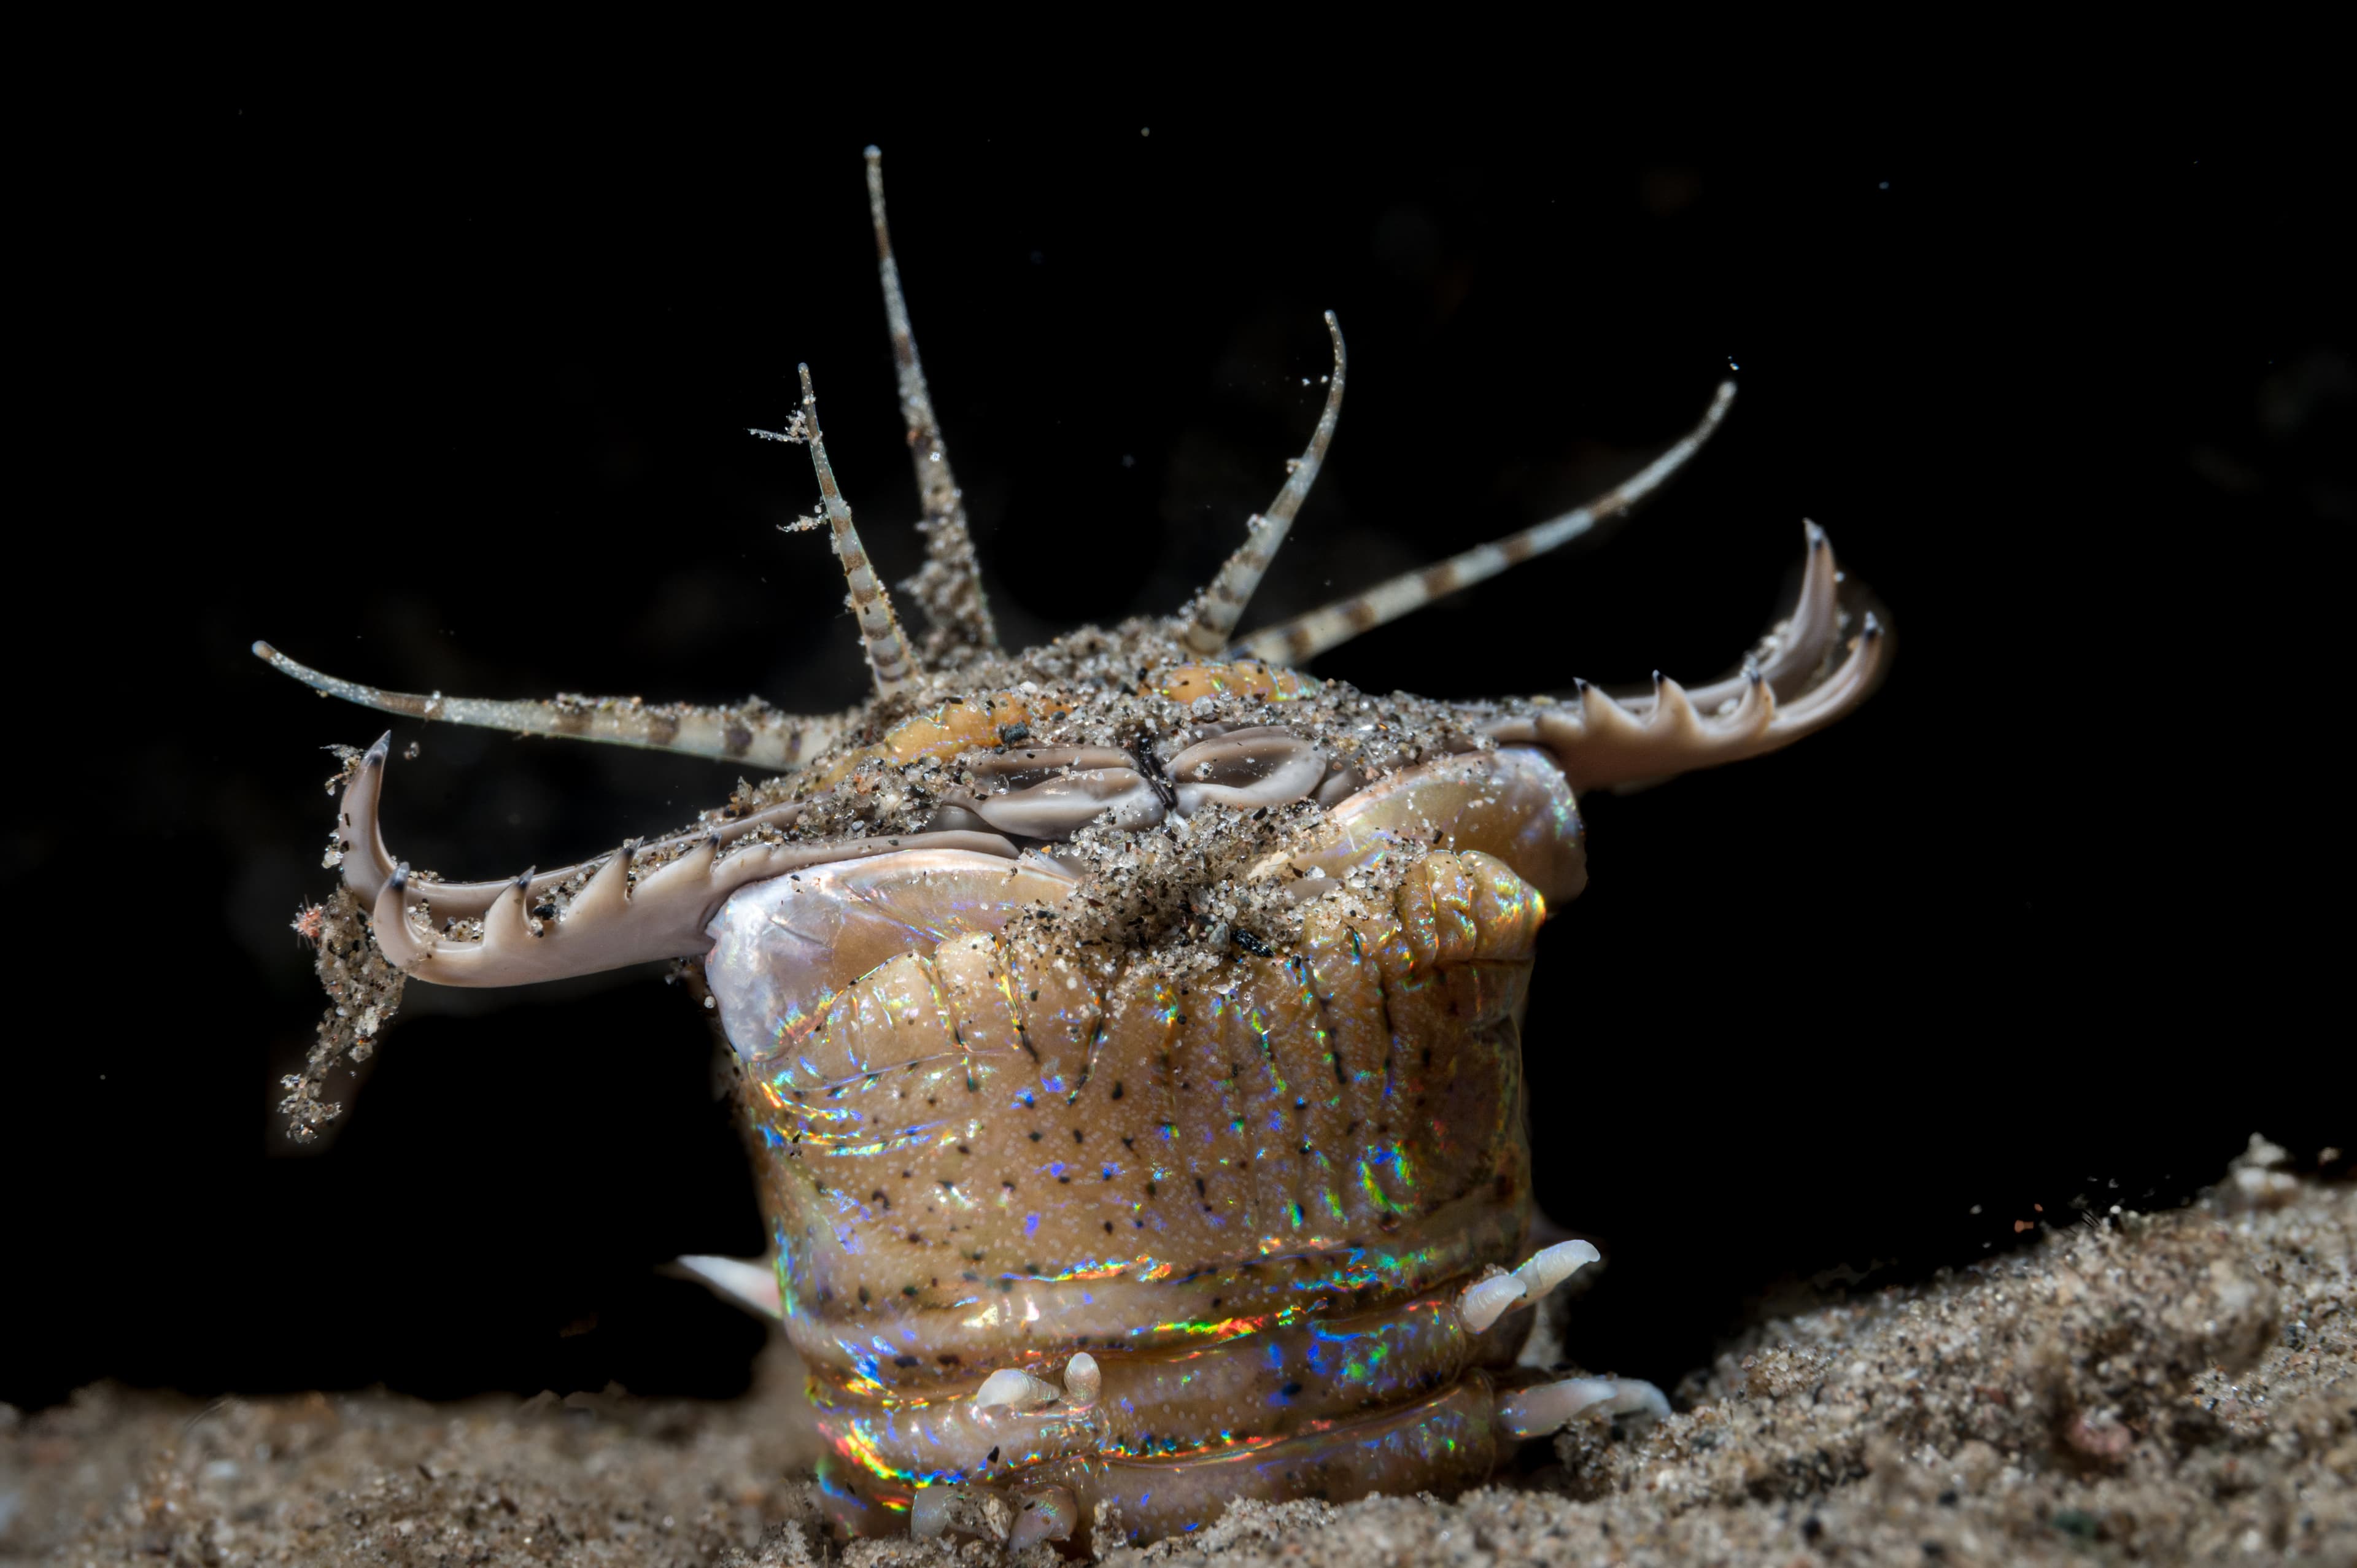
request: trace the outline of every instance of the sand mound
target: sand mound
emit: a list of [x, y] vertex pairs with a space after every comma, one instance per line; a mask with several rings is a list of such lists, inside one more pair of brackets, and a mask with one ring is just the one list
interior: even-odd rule
[[[1120, 1563], [1254, 1564], [1497, 1562], [2018, 1563], [2357, 1561], [2357, 1187], [2295, 1182], [2255, 1160], [2191, 1209], [2081, 1223], [2004, 1261], [1760, 1326], [1679, 1391], [1680, 1414], [1641, 1430], [1585, 1424], [1556, 1440], [1556, 1464], [1447, 1503], [1419, 1498], [1240, 1506], [1200, 1535], [1112, 1554]], [[607, 1395], [433, 1405], [381, 1394], [193, 1402], [103, 1386], [28, 1417], [0, 1410], [0, 1543], [9, 1561], [227, 1564], [644, 1563], [770, 1568], [830, 1560], [861, 1565], [1002, 1562], [989, 1541], [824, 1543], [804, 1483], [813, 1447], [790, 1358], [778, 1349], [747, 1399], [719, 1405]]]

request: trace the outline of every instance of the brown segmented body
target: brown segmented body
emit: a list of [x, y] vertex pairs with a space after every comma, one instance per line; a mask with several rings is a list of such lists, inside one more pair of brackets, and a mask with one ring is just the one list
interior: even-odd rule
[[[933, 627], [920, 649], [904, 635], [826, 461], [813, 391], [780, 440], [807, 445], [877, 685], [869, 703], [831, 717], [576, 699], [539, 703], [408, 697], [321, 676], [258, 644], [257, 652], [321, 690], [402, 714], [767, 763], [781, 773], [681, 832], [559, 870], [469, 885], [410, 873], [378, 828], [387, 743], [354, 761], [331, 854], [346, 883], [322, 934], [322, 970], [338, 999], [313, 1075], [394, 1006], [403, 980], [500, 986], [663, 958], [688, 965], [732, 1047], [775, 1249], [772, 1305], [810, 1369], [833, 1514], [851, 1532], [972, 1529], [1010, 1539], [1144, 1540], [1208, 1523], [1229, 1498], [1452, 1488], [1484, 1477], [1501, 1449], [1587, 1411], [1659, 1407], [1650, 1387], [1517, 1367], [1531, 1305], [1595, 1253], [1578, 1241], [1534, 1251], [1521, 1019], [1539, 929], [1587, 880], [1577, 795], [1770, 751], [1840, 716], [1871, 690], [1885, 648], [1871, 615], [1849, 626], [1828, 543], [1813, 526], [1800, 600], [1734, 677], [1691, 692], [1658, 678], [1650, 695], [1443, 703], [1364, 693], [1282, 667], [1573, 537], [1658, 487], [1725, 417], [1728, 386], [1685, 440], [1599, 502], [1239, 641], [1235, 627], [1308, 493], [1340, 418], [1344, 353], [1338, 324], [1326, 408], [1308, 449], [1211, 587], [1173, 619], [1082, 630], [1017, 656], [1000, 653], [908, 323], [870, 152], [872, 210], [930, 551], [914, 592]], [[307, 1079], [289, 1108], [316, 1120]]]

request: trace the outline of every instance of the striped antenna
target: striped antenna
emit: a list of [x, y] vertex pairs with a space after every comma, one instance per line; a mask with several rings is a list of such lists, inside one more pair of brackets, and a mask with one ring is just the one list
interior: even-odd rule
[[936, 668], [999, 648], [964, 508], [934, 413], [915, 341], [888, 231], [879, 148], [866, 148], [866, 178], [880, 275], [901, 403], [923, 514], [918, 525], [927, 542], [926, 562], [904, 585], [932, 624], [924, 639], [927, 662]]
[[824, 448], [809, 367], [801, 363], [802, 432], [810, 448], [835, 549], [848, 583], [848, 605], [856, 616], [878, 697], [889, 697], [900, 692], [916, 677], [916, 666], [896, 617], [888, 590], [877, 578], [856, 530], [851, 511], [842, 497]]
[[1629, 480], [1580, 508], [1496, 542], [1484, 543], [1435, 565], [1400, 576], [1239, 640], [1230, 653], [1295, 666], [1358, 635], [1411, 613], [1448, 594], [1496, 575], [1585, 534], [1598, 522], [1631, 509], [1662, 485], [1694, 456], [1719, 425], [1736, 393], [1734, 381], [1722, 381], [1705, 416], [1691, 432]]
[[785, 714], [757, 699], [731, 707], [647, 703], [636, 697], [590, 697], [564, 693], [552, 700], [490, 700], [387, 691], [326, 674], [284, 655], [266, 642], [256, 641], [251, 650], [259, 659], [320, 693], [389, 714], [522, 734], [579, 739], [743, 763], [777, 771], [789, 770], [849, 731], [853, 715], [808, 716]]
[[1346, 351], [1337, 316], [1330, 310], [1323, 316], [1331, 338], [1333, 360], [1324, 408], [1306, 452], [1289, 465], [1291, 472], [1269, 510], [1247, 520], [1247, 540], [1223, 564], [1212, 584], [1196, 601], [1184, 637], [1189, 646], [1199, 654], [1213, 655], [1222, 649], [1284, 541], [1316, 478], [1338, 424], [1345, 381]]

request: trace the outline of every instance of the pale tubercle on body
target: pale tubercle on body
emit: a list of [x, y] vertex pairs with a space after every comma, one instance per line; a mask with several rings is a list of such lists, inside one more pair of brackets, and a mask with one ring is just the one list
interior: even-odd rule
[[1340, 321], [1326, 316], [1333, 368], [1310, 443], [1213, 582], [1172, 615], [1002, 654], [915, 339], [869, 148], [870, 214], [928, 553], [912, 595], [931, 628], [912, 639], [872, 565], [825, 448], [806, 366], [799, 413], [773, 439], [805, 445], [871, 676], [870, 700], [837, 715], [646, 704], [635, 698], [501, 702], [396, 693], [319, 673], [257, 642], [256, 654], [317, 691], [400, 715], [683, 752], [779, 772], [686, 828], [550, 871], [462, 884], [410, 870], [381, 828], [390, 736], [349, 764], [328, 862], [342, 868], [346, 925], [401, 975], [440, 983], [511, 986], [661, 959], [685, 964], [731, 1052], [774, 1250], [770, 1262], [697, 1256], [678, 1266], [782, 1325], [808, 1369], [831, 1515], [852, 1532], [969, 1533], [1018, 1549], [1089, 1531], [1095, 1549], [1196, 1529], [1237, 1497], [1351, 1496], [1475, 1485], [1510, 1444], [1577, 1419], [1667, 1409], [1649, 1383], [1516, 1364], [1533, 1307], [1599, 1254], [1576, 1239], [1535, 1249], [1522, 1021], [1538, 932], [1587, 883], [1580, 790], [1630, 787], [1778, 749], [1857, 708], [1888, 665], [1889, 639], [1813, 523], [1798, 599], [1726, 680], [1617, 699], [1582, 682], [1566, 697], [1448, 703], [1372, 696], [1281, 667], [1562, 544], [1646, 498], [1698, 453], [1729, 411], [1730, 382], [1684, 438], [1589, 505], [1260, 633], [1234, 634], [1336, 438], [1346, 367]]
[[1591, 1412], [1611, 1415], [1643, 1414], [1664, 1418], [1672, 1412], [1667, 1400], [1654, 1385], [1635, 1380], [1572, 1378], [1537, 1384], [1503, 1395], [1498, 1402], [1496, 1417], [1501, 1434], [1522, 1441], [1558, 1431], [1577, 1417]]

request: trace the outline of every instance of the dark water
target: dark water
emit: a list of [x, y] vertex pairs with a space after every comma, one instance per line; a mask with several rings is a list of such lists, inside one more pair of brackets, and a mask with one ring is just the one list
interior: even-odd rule
[[[2016, 1221], [2179, 1200], [2262, 1128], [2300, 1153], [2357, 1138], [2330, 980], [2338, 940], [2336, 566], [2357, 505], [2346, 454], [2357, 349], [2327, 270], [2317, 172], [2215, 140], [1789, 135], [1769, 120], [1571, 126], [1444, 117], [1254, 120], [1146, 113], [1016, 124], [896, 113], [514, 115], [414, 103], [293, 104], [263, 95], [74, 131], [42, 189], [35, 478], [12, 531], [20, 698], [4, 858], [13, 947], [35, 1000], [14, 1010], [4, 1122], [15, 1197], [0, 1399], [38, 1405], [102, 1375], [201, 1391], [361, 1386], [726, 1392], [742, 1385], [757, 1326], [652, 1268], [676, 1253], [758, 1248], [749, 1186], [691, 1006], [649, 975], [486, 997], [413, 991], [330, 1147], [293, 1155], [271, 1110], [320, 1006], [288, 918], [325, 890], [327, 742], [366, 743], [382, 724], [315, 700], [247, 656], [254, 637], [356, 679], [493, 696], [577, 691], [839, 707], [864, 679], [824, 546], [771, 527], [811, 505], [802, 456], [745, 435], [790, 413], [794, 361], [813, 365], [834, 459], [877, 559], [897, 578], [918, 559], [858, 152], [884, 142], [910, 305], [1005, 628], [1017, 638], [1174, 606], [1211, 574], [1315, 422], [1329, 306], [1351, 336], [1351, 386], [1332, 458], [1248, 626], [1577, 504], [1685, 429], [1733, 360], [1743, 393], [1704, 457], [1629, 528], [1365, 638], [1317, 665], [1369, 689], [1473, 694], [1724, 671], [1776, 610], [1812, 516], [1896, 618], [1896, 671], [1866, 711], [1786, 755], [1590, 806], [1592, 888], [1547, 935], [1527, 1036], [1544, 1204], [1612, 1255], [1574, 1329], [1584, 1359], [1669, 1382], [1776, 1281], [1842, 1266], [1902, 1278], [2010, 1244]], [[688, 818], [731, 782], [709, 764], [402, 725], [387, 818], [402, 855], [458, 875], [560, 863]]]

